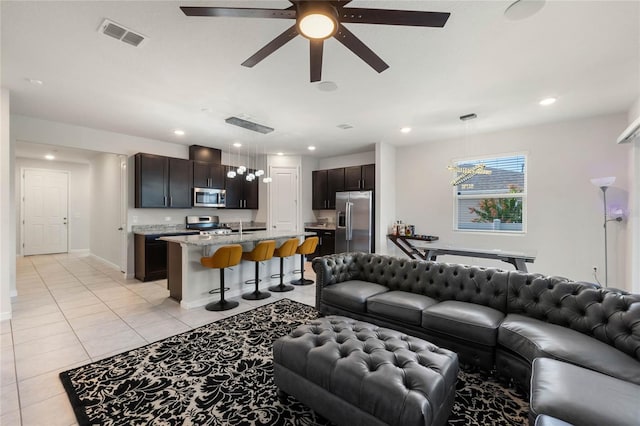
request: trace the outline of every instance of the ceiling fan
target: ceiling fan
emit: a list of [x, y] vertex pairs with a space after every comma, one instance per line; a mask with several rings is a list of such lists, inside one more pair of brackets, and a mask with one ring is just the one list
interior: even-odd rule
[[293, 5], [285, 9], [244, 8], [224, 7], [179, 7], [188, 16], [269, 18], [274, 19], [294, 19], [296, 23], [279, 35], [242, 63], [245, 67], [253, 67], [295, 37], [301, 35], [310, 40], [310, 82], [321, 81], [323, 49], [324, 40], [333, 37], [349, 49], [379, 73], [390, 67], [381, 58], [345, 27], [342, 23], [356, 23], [432, 27], [444, 27], [451, 13], [363, 8], [349, 8], [345, 7], [352, 0], [327, 1], [317, 0], [313, 1], [289, 0]]

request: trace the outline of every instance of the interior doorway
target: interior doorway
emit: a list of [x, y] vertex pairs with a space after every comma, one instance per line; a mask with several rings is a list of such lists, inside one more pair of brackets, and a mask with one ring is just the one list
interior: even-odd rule
[[69, 173], [65, 171], [38, 169], [22, 169], [22, 189], [21, 193], [22, 201], [22, 231], [23, 255], [29, 255], [63, 253], [68, 252]]
[[271, 228], [278, 231], [299, 231], [298, 226], [300, 213], [298, 200], [299, 194], [299, 171], [298, 167], [290, 167], [274, 166], [270, 168], [270, 174], [272, 181], [269, 185], [269, 198], [270, 214], [269, 216]]

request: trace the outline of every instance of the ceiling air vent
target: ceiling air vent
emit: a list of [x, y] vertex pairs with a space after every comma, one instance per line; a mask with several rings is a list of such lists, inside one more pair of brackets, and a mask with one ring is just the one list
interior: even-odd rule
[[229, 124], [235, 125], [243, 128], [249, 130], [265, 134], [272, 132], [274, 129], [266, 126], [249, 121], [233, 116], [226, 119], [225, 122]]
[[140, 46], [146, 39], [146, 37], [108, 19], [105, 19], [99, 27], [98, 31], [103, 34], [121, 41], [136, 47]]

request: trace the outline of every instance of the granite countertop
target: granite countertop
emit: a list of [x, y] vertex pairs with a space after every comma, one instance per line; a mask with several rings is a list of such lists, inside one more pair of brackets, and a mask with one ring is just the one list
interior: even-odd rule
[[333, 230], [337, 229], [335, 223], [308, 223], [310, 224], [305, 224], [305, 229], [324, 230]]
[[140, 235], [153, 235], [172, 234], [177, 233], [194, 234], [198, 234], [200, 231], [187, 229], [184, 225], [180, 224], [178, 225], [175, 224], [171, 225], [132, 225], [132, 233]]
[[241, 236], [239, 233], [223, 235], [189, 235], [164, 237], [158, 238], [161, 240], [194, 246], [204, 246], [219, 245], [238, 244], [273, 239], [280, 239], [315, 235], [311, 232], [281, 231], [252, 231], [250, 232], [243, 232]]

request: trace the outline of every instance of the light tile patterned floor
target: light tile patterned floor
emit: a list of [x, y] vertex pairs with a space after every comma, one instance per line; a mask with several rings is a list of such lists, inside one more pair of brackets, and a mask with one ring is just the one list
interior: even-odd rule
[[[60, 426], [76, 425], [76, 420], [58, 376], [59, 372], [141, 346], [256, 307], [284, 297], [311, 305], [315, 305], [315, 285], [297, 287], [291, 292], [273, 293], [270, 298], [259, 301], [247, 301], [236, 297], [241, 306], [226, 312], [208, 312], [203, 307], [185, 311], [176, 301], [169, 299], [165, 280], [145, 283], [135, 280], [125, 280], [120, 272], [92, 257], [72, 254], [20, 257], [17, 262], [17, 284], [18, 296], [12, 300], [13, 320], [0, 322], [0, 426]], [[314, 279], [313, 272], [307, 262], [304, 277]]]

